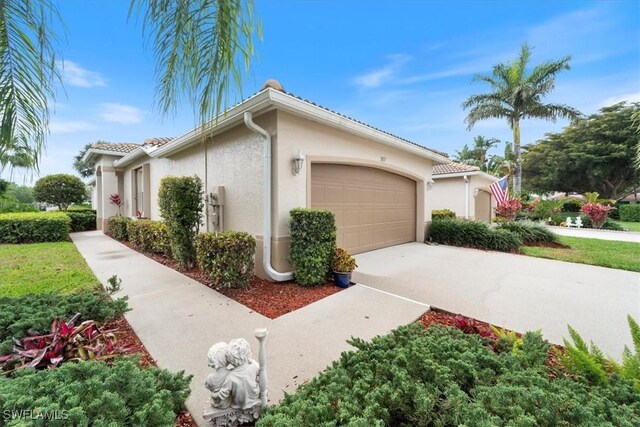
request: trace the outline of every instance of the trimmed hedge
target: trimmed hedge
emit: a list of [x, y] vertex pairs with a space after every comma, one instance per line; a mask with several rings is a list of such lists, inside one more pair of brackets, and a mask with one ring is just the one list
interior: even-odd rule
[[310, 286], [324, 283], [331, 272], [331, 265], [336, 246], [336, 234], [335, 215], [329, 211], [296, 208], [290, 211], [290, 232], [291, 242], [290, 255], [293, 266], [294, 277], [298, 284], [305, 286]]
[[506, 252], [517, 252], [523, 241], [516, 235], [506, 230], [493, 230], [485, 222], [456, 219], [440, 219], [431, 222], [428, 231], [428, 239], [433, 242], [441, 244], [481, 249], [494, 250]]
[[132, 221], [131, 218], [122, 216], [113, 216], [108, 218], [108, 226], [109, 232], [113, 238], [120, 241], [124, 241], [128, 240], [128, 223]]
[[456, 218], [456, 214], [455, 212], [448, 209], [442, 209], [438, 210], [433, 210], [432, 213], [432, 220], [437, 219], [454, 219]]
[[71, 222], [71, 227], [72, 231], [77, 232], [87, 231], [96, 229], [96, 214], [90, 210], [74, 210], [76, 211], [67, 210], [66, 215], [70, 218]]
[[0, 243], [24, 243], [47, 242], [64, 241], [68, 239], [69, 232], [71, 231], [71, 220], [65, 213], [59, 212], [39, 212], [37, 213], [14, 213], [0, 214]]
[[142, 251], [171, 255], [171, 247], [166, 224], [161, 221], [155, 221], [147, 219], [141, 219], [137, 220], [132, 220], [127, 222], [127, 230], [128, 240]]
[[620, 220], [627, 222], [640, 222], [640, 204], [623, 204], [618, 207], [619, 212]]
[[554, 233], [542, 225], [533, 223], [534, 222], [519, 221], [521, 222], [508, 222], [502, 223], [497, 226], [497, 229], [503, 229], [511, 232], [519, 237], [524, 243], [543, 242], [558, 242], [558, 236]]
[[254, 260], [256, 240], [246, 232], [226, 231], [224, 232], [199, 234], [196, 239], [196, 251], [198, 268], [209, 274], [215, 286], [223, 288], [248, 288], [254, 273]]

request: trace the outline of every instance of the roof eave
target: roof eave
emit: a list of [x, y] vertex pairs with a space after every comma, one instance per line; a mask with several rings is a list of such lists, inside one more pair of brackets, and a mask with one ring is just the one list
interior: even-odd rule
[[95, 155], [111, 155], [121, 157], [125, 156], [128, 153], [117, 152], [115, 151], [105, 150], [90, 148], [90, 149], [86, 151], [82, 159], [85, 162], [89, 161]]
[[432, 177], [435, 181], [437, 179], [448, 178], [452, 178], [468, 176], [482, 176], [486, 178], [493, 179], [497, 181], [499, 178], [487, 173], [480, 170], [473, 170], [475, 171], [461, 172], [449, 173], [437, 174], [433, 174]]
[[113, 167], [123, 167], [128, 165], [137, 159], [148, 153], [141, 147], [127, 154], [123, 157], [113, 162]]

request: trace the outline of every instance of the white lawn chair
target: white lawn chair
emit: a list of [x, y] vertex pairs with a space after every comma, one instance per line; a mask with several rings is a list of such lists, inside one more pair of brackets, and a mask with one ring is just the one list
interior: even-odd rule
[[575, 227], [580, 228], [584, 227], [583, 226], [582, 220], [581, 217], [576, 217], [575, 226]]
[[574, 224], [572, 222], [571, 217], [567, 217], [565, 222], [566, 226], [570, 228], [574, 226]]

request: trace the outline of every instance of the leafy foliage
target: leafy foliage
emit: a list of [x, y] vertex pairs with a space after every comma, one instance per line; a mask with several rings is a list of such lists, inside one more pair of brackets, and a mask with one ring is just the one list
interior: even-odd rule
[[[119, 358], [112, 365], [97, 361], [89, 361], [82, 363], [67, 363], [56, 369], [40, 371], [26, 370], [20, 372], [10, 379], [0, 377], [0, 408], [4, 411], [36, 410], [63, 413], [69, 415], [67, 419], [47, 420], [46, 426], [59, 427], [87, 425], [98, 426], [174, 426], [176, 414], [182, 409], [190, 392], [189, 385], [192, 376], [186, 376], [183, 371], [173, 374], [168, 371], [152, 367], [146, 368], [141, 367], [134, 358]], [[7, 422], [7, 427], [23, 425], [24, 420], [17, 419]]]
[[352, 272], [357, 266], [355, 259], [349, 254], [349, 252], [341, 248], [336, 248], [332, 262], [332, 270], [336, 272]]
[[195, 240], [202, 219], [203, 197], [202, 182], [198, 176], [193, 177], [166, 177], [161, 180], [159, 190], [158, 199], [161, 215], [166, 224], [171, 245], [171, 252], [175, 260], [183, 267], [191, 268], [196, 261]]
[[66, 174], [52, 174], [39, 179], [34, 186], [34, 197], [39, 202], [46, 203], [57, 207], [62, 211], [66, 211], [71, 204], [78, 203], [83, 203], [87, 198], [87, 191], [84, 183], [77, 177]]
[[96, 213], [90, 210], [80, 211], [74, 211], [67, 209], [66, 215], [70, 218], [71, 222], [71, 230], [74, 232], [79, 232], [92, 230], [96, 230]]
[[507, 199], [499, 203], [496, 208], [496, 216], [500, 218], [511, 220], [515, 218], [516, 214], [522, 207], [521, 201], [515, 198], [509, 197]]
[[14, 213], [0, 214], [0, 243], [22, 243], [63, 241], [68, 239], [69, 232], [71, 231], [71, 220], [65, 213], [59, 212], [36, 212], [32, 213]]
[[581, 211], [587, 215], [591, 221], [594, 228], [601, 228], [607, 220], [608, 212], [613, 209], [611, 206], [605, 205], [598, 203], [593, 203], [589, 202], [591, 203], [587, 203], [581, 207]]
[[595, 190], [606, 198], [615, 198], [627, 189], [638, 185], [640, 181], [640, 173], [633, 165], [636, 147], [640, 141], [640, 137], [631, 126], [633, 112], [640, 111], [640, 103], [619, 103], [602, 109], [597, 113], [566, 127], [561, 133], [547, 133], [544, 139], [526, 147], [523, 157], [523, 169], [527, 188], [544, 193], [554, 191], [582, 193]]
[[388, 335], [374, 338], [370, 343], [356, 338], [349, 342], [358, 350], [342, 353], [340, 359], [314, 379], [298, 388], [295, 394], [286, 396], [281, 404], [269, 407], [258, 423], [258, 427], [279, 426], [430, 426], [466, 425], [471, 426], [537, 426], [546, 427], [564, 425], [632, 426], [640, 423], [640, 395], [633, 392], [631, 382], [623, 380], [599, 386], [591, 386], [558, 373], [557, 378], [551, 378], [546, 364], [549, 345], [536, 333], [524, 334], [521, 351], [495, 353], [486, 344], [486, 340], [476, 335], [466, 335], [456, 329], [437, 326], [425, 330], [414, 324], [397, 329]]
[[428, 239], [435, 243], [456, 246], [512, 252], [517, 251], [522, 242], [518, 236], [506, 230], [492, 230], [485, 222], [454, 219], [433, 220], [428, 231]]
[[331, 266], [336, 246], [336, 228], [334, 214], [330, 211], [306, 209], [291, 209], [290, 229], [291, 243], [290, 255], [293, 265], [295, 281], [302, 286], [309, 286], [324, 283], [331, 271]]
[[209, 274], [215, 286], [225, 288], [248, 288], [254, 272], [254, 259], [256, 244], [255, 239], [246, 232], [226, 231], [215, 233], [202, 233], [197, 236], [196, 243], [197, 262], [199, 268]]
[[461, 150], [456, 152], [454, 159], [455, 162], [477, 167], [484, 172], [491, 172], [489, 168], [489, 160], [491, 156], [488, 155], [488, 151], [500, 144], [500, 140], [493, 138], [486, 138], [479, 135], [474, 138], [474, 145], [470, 149], [466, 143]]
[[562, 204], [561, 211], [564, 212], [580, 212], [583, 204], [580, 201], [570, 197], [567, 198], [563, 200], [562, 199]]
[[0, 299], [0, 354], [6, 354], [12, 347], [12, 337], [19, 338], [27, 336], [30, 329], [37, 332], [41, 332], [49, 330], [51, 319], [56, 317], [66, 319], [73, 317], [77, 313], [81, 313], [80, 321], [92, 319], [102, 323], [122, 315], [127, 311], [127, 297], [111, 300], [102, 290], [92, 290], [69, 294], [46, 293], [38, 294], [29, 294], [24, 296], [11, 298], [5, 297]]
[[130, 242], [143, 251], [168, 255], [171, 256], [171, 245], [166, 224], [161, 221], [154, 221], [145, 219], [127, 221], [127, 235]]
[[28, 203], [23, 203], [12, 197], [6, 196], [0, 196], [0, 213], [6, 213], [29, 212], [36, 212], [40, 210], [32, 204]]
[[[78, 153], [74, 158], [73, 167], [78, 173], [82, 178], [88, 178], [94, 175], [95, 171], [95, 160], [89, 161], [85, 161], [84, 157], [86, 153], [91, 147], [94, 143], [87, 143]], [[94, 144], [98, 144], [105, 145], [110, 144], [109, 142], [101, 140], [97, 140]]]
[[113, 216], [108, 219], [108, 230], [114, 239], [121, 241], [125, 241], [128, 240], [128, 225], [132, 220], [128, 217], [117, 216]]
[[523, 243], [542, 242], [558, 242], [558, 236], [554, 233], [542, 225], [531, 222], [523, 221], [519, 221], [517, 222], [505, 222], [498, 225], [497, 228], [507, 230], [516, 235], [521, 239]]
[[640, 222], [640, 204], [623, 204], [618, 207], [620, 215], [620, 220], [630, 222]]
[[448, 209], [442, 209], [438, 210], [433, 210], [432, 213], [432, 220], [439, 219], [445, 219], [449, 218], [454, 219], [456, 218], [456, 214], [455, 212]]

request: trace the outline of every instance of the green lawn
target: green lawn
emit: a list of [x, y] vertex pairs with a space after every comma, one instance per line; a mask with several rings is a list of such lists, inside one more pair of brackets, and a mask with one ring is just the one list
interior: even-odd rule
[[579, 263], [626, 270], [640, 272], [640, 244], [632, 242], [628, 242], [610, 241], [597, 239], [560, 236], [560, 242], [570, 246], [570, 249], [561, 249], [541, 247], [531, 247], [523, 246], [522, 250], [526, 255], [563, 261]]
[[0, 245], [0, 297], [13, 297], [31, 293], [39, 293], [47, 291], [66, 293], [80, 289], [92, 288], [98, 286], [99, 282], [87, 265], [73, 243], [69, 242], [57, 242], [53, 243], [47, 243]]
[[640, 222], [625, 222], [616, 220], [612, 222], [616, 223], [625, 229], [630, 230], [628, 231], [640, 232]]

